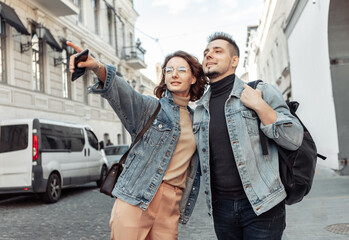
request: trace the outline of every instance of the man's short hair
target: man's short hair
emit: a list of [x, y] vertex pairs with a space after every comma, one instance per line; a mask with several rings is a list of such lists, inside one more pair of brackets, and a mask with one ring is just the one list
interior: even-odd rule
[[223, 40], [227, 41], [228, 43], [232, 45], [232, 50], [231, 52], [232, 56], [237, 55], [239, 58], [239, 48], [236, 43], [233, 39], [231, 35], [224, 32], [216, 32], [212, 34], [208, 37], [208, 43], [212, 42], [212, 41], [220, 39]]

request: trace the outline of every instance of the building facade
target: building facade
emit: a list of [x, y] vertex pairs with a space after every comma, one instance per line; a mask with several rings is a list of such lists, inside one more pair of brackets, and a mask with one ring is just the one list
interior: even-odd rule
[[9, 119], [38, 117], [90, 125], [94, 130], [99, 140], [103, 140], [104, 133], [108, 133], [113, 144], [130, 143], [130, 137], [125, 131], [120, 121], [107, 102], [98, 95], [87, 94], [87, 87], [98, 80], [92, 72], [88, 72], [82, 77], [73, 82], [68, 67], [69, 57], [74, 53], [73, 49], [65, 44], [66, 39], [84, 48], [88, 48], [94, 56], [104, 63], [115, 65], [118, 71], [136, 90], [146, 94], [153, 95], [154, 83], [141, 74], [139, 70], [146, 67], [144, 58], [145, 52], [139, 40], [135, 40], [134, 25], [138, 15], [134, 8], [132, 0], [22, 0], [0, 0], [1, 25], [0, 100], [0, 120]]
[[249, 76], [249, 80], [261, 79], [266, 82], [276, 85], [280, 89], [283, 94], [285, 99], [291, 99], [291, 92], [290, 67], [286, 35], [283, 30], [289, 13], [295, 0], [284, 1], [274, 0], [265, 0], [260, 23], [258, 26], [249, 26], [248, 31], [247, 46], [249, 50], [245, 62], [245, 68], [248, 69]]
[[247, 41], [249, 48], [246, 63], [247, 72], [256, 72], [256, 77], [278, 86], [284, 95], [285, 100], [295, 100], [301, 103], [297, 112], [300, 117], [311, 133], [317, 145], [319, 153], [328, 157], [326, 161], [319, 160], [319, 163], [333, 169], [337, 170], [343, 174], [349, 174], [349, 149], [347, 145], [349, 141], [349, 115], [347, 109], [349, 98], [347, 92], [349, 88], [349, 41], [349, 17], [348, 13], [349, 7], [349, 0], [294, 0], [290, 1], [272, 0], [265, 0], [263, 16], [254, 36]]

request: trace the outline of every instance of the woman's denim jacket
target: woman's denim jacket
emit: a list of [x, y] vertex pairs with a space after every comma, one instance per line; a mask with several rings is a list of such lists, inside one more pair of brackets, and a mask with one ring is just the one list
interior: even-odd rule
[[[263, 155], [259, 139], [259, 132], [256, 113], [243, 105], [240, 99], [244, 82], [235, 76], [234, 86], [225, 104], [225, 117], [229, 136], [237, 167], [242, 183], [243, 188], [256, 214], [259, 215], [267, 211], [279, 203], [287, 196], [279, 176], [278, 157], [278, 151], [272, 141], [268, 141], [268, 146], [269, 155]], [[281, 94], [274, 86], [264, 83], [259, 83], [258, 87], [262, 92], [263, 99], [277, 112], [277, 119], [275, 123], [265, 126], [261, 123], [260, 127], [266, 136], [271, 139], [284, 148], [291, 150], [296, 150], [301, 144], [303, 137], [303, 129], [298, 120], [291, 115], [285, 102]], [[210, 88], [198, 103], [194, 113], [194, 121], [193, 128], [199, 133], [195, 135], [201, 164], [201, 169], [203, 173], [203, 179], [205, 186], [205, 191], [210, 216], [212, 212], [211, 189], [209, 161], [210, 161], [209, 132], [210, 121], [209, 114], [209, 102], [211, 93]]]
[[[132, 205], [137, 206], [144, 210], [146, 210], [157, 191], [161, 183], [165, 173], [170, 163], [180, 135], [180, 107], [174, 103], [171, 93], [166, 91], [164, 96], [159, 100], [149, 96], [145, 96], [137, 92], [122, 78], [116, 76], [115, 67], [106, 65], [106, 70], [107, 76], [104, 84], [100, 81], [88, 89], [89, 92], [98, 93], [107, 100], [120, 119], [122, 123], [131, 136], [133, 141], [137, 135], [143, 128], [150, 117], [154, 112], [160, 101], [161, 109], [152, 124], [143, 136], [135, 145], [129, 153], [123, 170], [116, 184], [112, 193], [114, 196]], [[191, 160], [187, 173], [186, 185], [180, 205], [180, 222], [186, 224], [193, 210], [198, 195], [200, 183], [200, 178], [199, 159], [196, 151]], [[190, 108], [191, 116], [194, 114]]]

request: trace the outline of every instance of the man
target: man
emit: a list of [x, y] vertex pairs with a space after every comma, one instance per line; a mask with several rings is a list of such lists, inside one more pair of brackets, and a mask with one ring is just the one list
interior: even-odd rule
[[108, 133], [104, 133], [104, 137], [103, 138], [106, 145], [106, 146], [113, 145], [113, 143], [111, 141]]
[[278, 153], [273, 141], [268, 141], [268, 155], [263, 155], [259, 139], [258, 118], [261, 122], [260, 126], [265, 135], [286, 149], [295, 150], [302, 144], [303, 129], [298, 120], [291, 115], [281, 93], [274, 86], [264, 83], [259, 83], [256, 90], [247, 85], [234, 75], [239, 62], [239, 48], [230, 35], [223, 33], [215, 33], [209, 37], [207, 47], [204, 52], [203, 69], [210, 82], [210, 88], [199, 102], [196, 108], [194, 116], [194, 132], [200, 131], [196, 136], [197, 148], [200, 156], [201, 166], [209, 210], [209, 215], [213, 212], [214, 227], [218, 240], [227, 239], [265, 239], [269, 240], [281, 239], [285, 226], [285, 201], [286, 193], [279, 177], [278, 168]]

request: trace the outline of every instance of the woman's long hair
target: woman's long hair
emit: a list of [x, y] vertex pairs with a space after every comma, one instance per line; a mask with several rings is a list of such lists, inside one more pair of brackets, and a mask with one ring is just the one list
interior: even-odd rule
[[[194, 76], [196, 78], [196, 82], [195, 83], [191, 85], [189, 93], [190, 94], [190, 98], [189, 100], [194, 102], [195, 101], [201, 98], [204, 93], [206, 87], [208, 83], [208, 81], [202, 69], [202, 65], [199, 62], [197, 58], [183, 51], [176, 51], [166, 57], [164, 62], [162, 66], [162, 69], [164, 69], [169, 61], [171, 59], [175, 57], [179, 57], [184, 59], [188, 64], [190, 67], [191, 72]], [[159, 98], [163, 97], [163, 95], [167, 88], [165, 81], [165, 76], [162, 70], [161, 76], [161, 80], [159, 84], [154, 90], [154, 94]]]

